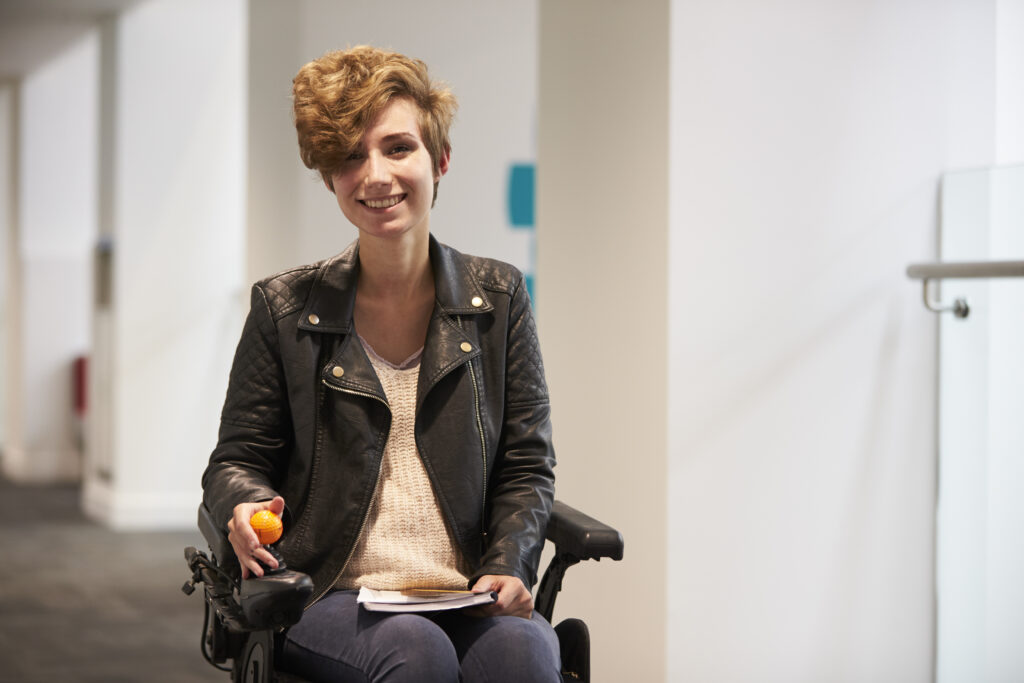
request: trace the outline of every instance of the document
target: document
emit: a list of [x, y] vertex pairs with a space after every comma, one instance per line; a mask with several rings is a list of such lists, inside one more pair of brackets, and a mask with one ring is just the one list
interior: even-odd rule
[[497, 592], [474, 593], [470, 591], [423, 589], [393, 590], [377, 590], [361, 587], [356, 601], [369, 611], [394, 612], [420, 612], [459, 609], [467, 607], [494, 603], [497, 599]]

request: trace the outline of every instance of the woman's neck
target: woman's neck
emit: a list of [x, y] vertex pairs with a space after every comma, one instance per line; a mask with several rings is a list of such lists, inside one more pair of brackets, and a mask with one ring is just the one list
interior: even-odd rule
[[425, 290], [433, 291], [433, 278], [429, 257], [429, 236], [419, 239], [413, 235], [407, 235], [408, 239], [394, 240], [384, 240], [377, 238], [361, 238], [359, 254], [360, 265], [359, 278], [359, 293], [376, 299], [381, 298], [404, 300], [423, 296]]
[[372, 238], [360, 241], [360, 266], [354, 312], [354, 322], [359, 333], [380, 356], [397, 365], [424, 346], [435, 297], [433, 274], [429, 258], [429, 239], [425, 237], [421, 246], [411, 241], [399, 244]]

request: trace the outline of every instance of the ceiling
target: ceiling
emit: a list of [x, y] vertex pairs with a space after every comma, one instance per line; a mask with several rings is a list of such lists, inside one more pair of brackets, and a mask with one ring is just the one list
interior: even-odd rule
[[0, 81], [17, 80], [37, 68], [94, 27], [100, 18], [118, 13], [139, 0], [0, 0]]

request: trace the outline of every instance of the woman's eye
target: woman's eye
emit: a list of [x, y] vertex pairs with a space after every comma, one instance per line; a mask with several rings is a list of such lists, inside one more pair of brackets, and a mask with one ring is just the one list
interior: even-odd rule
[[411, 148], [407, 145], [401, 144], [396, 146], [391, 149], [391, 154], [405, 154], [411, 151]]

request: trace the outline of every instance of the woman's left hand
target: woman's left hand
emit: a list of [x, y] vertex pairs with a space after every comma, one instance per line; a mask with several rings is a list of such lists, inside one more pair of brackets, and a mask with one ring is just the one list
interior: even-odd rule
[[499, 596], [495, 603], [472, 609], [471, 614], [478, 616], [516, 616], [528, 619], [532, 618], [534, 604], [532, 596], [520, 579], [514, 576], [492, 575], [486, 575], [479, 578], [471, 589], [475, 594], [494, 590]]

